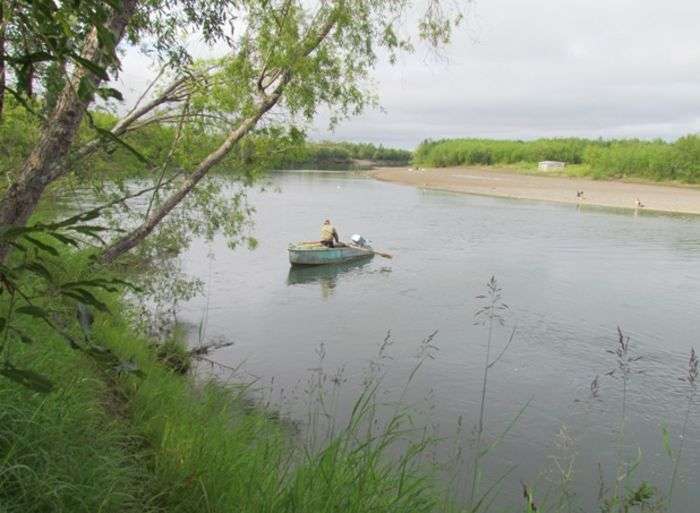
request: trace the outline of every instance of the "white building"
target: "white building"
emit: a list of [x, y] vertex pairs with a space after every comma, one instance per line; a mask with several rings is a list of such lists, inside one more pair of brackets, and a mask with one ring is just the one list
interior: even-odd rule
[[543, 171], [548, 171], [562, 169], [566, 166], [565, 162], [557, 161], [542, 161], [538, 163], [538, 170]]

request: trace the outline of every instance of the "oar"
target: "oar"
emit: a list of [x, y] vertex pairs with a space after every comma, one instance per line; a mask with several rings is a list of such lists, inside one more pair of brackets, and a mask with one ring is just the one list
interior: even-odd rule
[[372, 252], [384, 258], [391, 259], [394, 257], [390, 254], [381, 252], [374, 250], [372, 250]]
[[369, 253], [371, 253], [376, 254], [384, 258], [391, 259], [394, 257], [390, 254], [381, 252], [373, 249], [365, 248], [353, 244], [349, 246]]

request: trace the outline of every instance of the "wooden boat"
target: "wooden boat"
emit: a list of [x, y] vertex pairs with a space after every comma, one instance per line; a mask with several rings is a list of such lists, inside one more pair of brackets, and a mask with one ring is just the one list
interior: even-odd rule
[[374, 254], [373, 250], [368, 246], [361, 247], [349, 244], [331, 248], [326, 247], [319, 243], [299, 243], [290, 245], [288, 249], [289, 253], [289, 260], [292, 265], [321, 265], [342, 263], [364, 258], [371, 258]]

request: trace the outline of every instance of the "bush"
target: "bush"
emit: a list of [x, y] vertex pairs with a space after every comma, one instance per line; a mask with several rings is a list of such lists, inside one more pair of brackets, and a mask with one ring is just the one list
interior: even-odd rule
[[653, 180], [674, 180], [693, 183], [700, 181], [700, 135], [688, 135], [671, 144], [662, 140], [642, 141], [637, 139], [604, 141], [573, 138], [541, 139], [530, 141], [472, 139], [451, 139], [435, 141], [427, 140], [421, 143], [415, 153], [415, 161], [418, 166], [441, 167], [463, 165], [484, 165], [534, 163], [544, 160], [564, 161], [569, 164], [583, 164], [589, 175], [600, 178], [638, 177]]

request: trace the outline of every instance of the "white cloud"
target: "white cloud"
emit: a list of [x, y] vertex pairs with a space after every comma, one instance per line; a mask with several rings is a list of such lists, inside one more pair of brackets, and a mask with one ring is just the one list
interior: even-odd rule
[[[470, 12], [466, 29], [457, 34], [443, 61], [427, 58], [425, 50], [403, 57], [398, 65], [379, 64], [375, 74], [382, 112], [373, 111], [341, 124], [332, 135], [326, 131], [327, 118], [321, 113], [311, 134], [315, 138], [343, 139], [412, 147], [425, 138], [466, 136], [527, 138], [563, 135], [673, 138], [686, 133], [700, 131], [700, 3], [695, 0], [671, 0], [664, 2], [645, 0], [608, 0], [603, 3], [579, 0], [481, 0]], [[126, 83], [137, 84], [144, 68], [138, 64], [133, 70], [127, 63], [124, 74]]]

